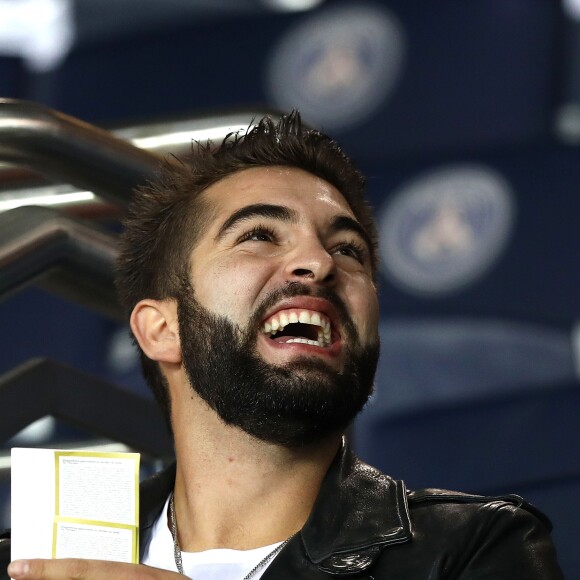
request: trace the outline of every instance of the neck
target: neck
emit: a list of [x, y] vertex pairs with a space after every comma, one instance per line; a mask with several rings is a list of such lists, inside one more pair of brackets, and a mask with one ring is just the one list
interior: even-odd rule
[[179, 543], [183, 551], [199, 551], [216, 548], [228, 548], [246, 550], [282, 541], [301, 529], [308, 518], [325, 474], [340, 445], [341, 438], [339, 434], [319, 443], [298, 449], [290, 449], [258, 440], [235, 427], [227, 426], [204, 403], [188, 410], [186, 418], [174, 412], [173, 423], [176, 446], [177, 468], [175, 488], [175, 505]]

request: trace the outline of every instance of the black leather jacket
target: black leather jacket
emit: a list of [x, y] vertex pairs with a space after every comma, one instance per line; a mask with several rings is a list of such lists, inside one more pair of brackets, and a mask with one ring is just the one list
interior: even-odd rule
[[[344, 445], [326, 476], [310, 517], [301, 532], [290, 541], [265, 571], [262, 580], [320, 580], [338, 577], [372, 580], [554, 580], [563, 578], [550, 536], [550, 523], [544, 516], [517, 496], [484, 497], [438, 490], [407, 491], [403, 483], [392, 479], [358, 460]], [[140, 526], [141, 554], [149, 541], [152, 528], [174, 483], [175, 466], [145, 481], [141, 488]], [[5, 572], [9, 559], [9, 540], [0, 541], [0, 579], [8, 578]]]
[[[339, 577], [372, 580], [554, 580], [563, 578], [550, 536], [551, 525], [545, 516], [517, 496], [485, 497], [431, 489], [409, 493], [402, 482], [394, 480], [360, 461], [345, 445], [340, 451], [326, 476], [310, 517], [301, 532], [290, 541], [265, 571], [262, 580], [319, 580]], [[152, 527], [174, 483], [174, 467], [144, 482], [141, 494], [141, 550], [148, 544]]]

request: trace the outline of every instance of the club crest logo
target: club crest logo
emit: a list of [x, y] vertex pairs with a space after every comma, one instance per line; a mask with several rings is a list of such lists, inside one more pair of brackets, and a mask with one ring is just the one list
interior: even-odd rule
[[387, 277], [398, 286], [414, 294], [439, 296], [457, 292], [483, 275], [502, 253], [511, 233], [514, 219], [514, 196], [508, 183], [497, 171], [484, 166], [461, 165], [442, 168], [415, 179], [395, 193], [383, 212], [380, 221], [380, 241], [383, 263]]
[[275, 104], [285, 110], [297, 108], [308, 122], [321, 126], [326, 130], [350, 128], [369, 118], [391, 93], [400, 75], [404, 49], [404, 38], [401, 26], [396, 18], [383, 7], [361, 3], [347, 5], [322, 11], [303, 20], [295, 27], [291, 28], [275, 47], [270, 59], [266, 76], [268, 93]]

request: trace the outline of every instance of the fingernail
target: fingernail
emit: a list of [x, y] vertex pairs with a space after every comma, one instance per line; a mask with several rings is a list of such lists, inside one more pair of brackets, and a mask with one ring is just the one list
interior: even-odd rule
[[17, 560], [10, 563], [8, 567], [8, 571], [9, 575], [13, 578], [19, 578], [24, 577], [28, 574], [30, 567], [28, 561], [24, 560]]

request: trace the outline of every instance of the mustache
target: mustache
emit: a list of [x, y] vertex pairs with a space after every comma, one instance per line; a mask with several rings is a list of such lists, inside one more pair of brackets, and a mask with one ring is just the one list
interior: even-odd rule
[[353, 337], [357, 337], [356, 328], [345, 303], [332, 288], [324, 287], [313, 288], [309, 285], [296, 281], [292, 281], [268, 294], [260, 304], [250, 319], [249, 329], [259, 328], [264, 317], [267, 311], [283, 299], [292, 298], [300, 296], [309, 296], [323, 299], [331, 303], [337, 312], [340, 321], [344, 326], [348, 334]]

